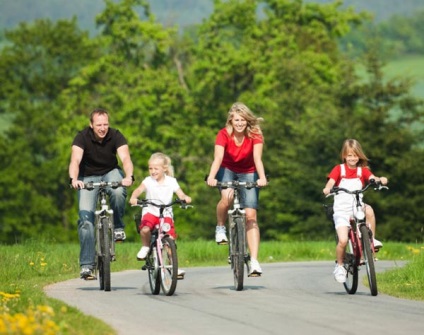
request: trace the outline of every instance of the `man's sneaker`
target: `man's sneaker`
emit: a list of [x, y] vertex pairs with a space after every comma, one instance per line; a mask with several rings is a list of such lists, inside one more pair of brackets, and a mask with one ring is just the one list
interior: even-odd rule
[[342, 283], [346, 282], [346, 278], [347, 272], [343, 265], [336, 264], [334, 272], [333, 272], [335, 280], [340, 283]]
[[253, 259], [251, 259], [250, 266], [249, 277], [260, 276], [262, 274], [262, 270], [260, 266], [258, 261]]
[[140, 250], [137, 255], [137, 260], [145, 260], [146, 257], [150, 249], [149, 247], [143, 246]]
[[383, 248], [383, 245], [379, 240], [375, 239], [373, 239], [374, 248], [377, 249], [381, 248], [382, 246]]
[[82, 267], [80, 273], [80, 278], [86, 280], [92, 280], [96, 279], [96, 278], [93, 273], [92, 269], [86, 267]]
[[186, 273], [185, 270], [179, 269], [178, 270], [177, 278], [180, 279], [184, 279], [185, 273]]
[[124, 229], [120, 228], [118, 228], [114, 230], [114, 238], [115, 242], [125, 241], [124, 240], [126, 239], [126, 235]]
[[228, 240], [226, 234], [226, 230], [225, 226], [216, 226], [216, 228], [215, 239], [217, 244], [224, 244], [222, 245], [228, 244]]

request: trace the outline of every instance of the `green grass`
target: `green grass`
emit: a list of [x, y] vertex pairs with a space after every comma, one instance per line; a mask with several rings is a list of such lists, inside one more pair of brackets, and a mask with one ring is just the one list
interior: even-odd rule
[[411, 92], [416, 96], [424, 99], [424, 57], [417, 55], [415, 56], [407, 56], [394, 60], [390, 61], [383, 69], [385, 74], [387, 78], [402, 77], [406, 76], [414, 79], [416, 82]]
[[[44, 294], [43, 287], [49, 284], [77, 277], [79, 273], [78, 258], [79, 244], [55, 244], [48, 241], [33, 240], [20, 245], [0, 246], [0, 300], [0, 334], [8, 332], [3, 329], [17, 323], [26, 329], [13, 330], [12, 334], [91, 334], [96, 335], [115, 334], [114, 330], [102, 322], [89, 316], [84, 315], [80, 311], [57, 300], [49, 298]], [[378, 274], [379, 292], [409, 299], [424, 300], [424, 246], [418, 245], [386, 242], [378, 257], [382, 260], [402, 260], [410, 262], [403, 268]], [[331, 242], [261, 242], [260, 259], [261, 263], [300, 261], [311, 261], [334, 260], [335, 245]], [[226, 265], [227, 248], [219, 248], [211, 241], [186, 241], [180, 240], [178, 246], [180, 267], [213, 266]], [[111, 271], [120, 271], [128, 269], [139, 269], [140, 264], [136, 261], [134, 256], [139, 248], [139, 243], [126, 242], [117, 246], [118, 261], [113, 263]]]

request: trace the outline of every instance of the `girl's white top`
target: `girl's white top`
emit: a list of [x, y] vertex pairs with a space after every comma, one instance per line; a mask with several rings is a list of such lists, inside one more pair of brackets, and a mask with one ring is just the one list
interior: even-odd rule
[[[158, 183], [155, 179], [148, 175], [142, 182], [146, 188], [146, 199], [152, 200], [156, 203], [161, 204], [168, 204], [172, 202], [174, 194], [180, 188], [176, 178], [168, 176], [167, 175], [162, 183]], [[159, 208], [149, 205], [148, 207], [144, 207], [142, 211], [142, 216], [146, 213], [150, 213], [158, 217], [160, 216]], [[171, 217], [173, 216], [172, 207], [170, 207], [165, 209], [164, 214]]]

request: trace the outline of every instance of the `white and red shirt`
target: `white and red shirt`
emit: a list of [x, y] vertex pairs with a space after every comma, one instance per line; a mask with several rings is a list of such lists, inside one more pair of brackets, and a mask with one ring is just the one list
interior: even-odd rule
[[[348, 167], [346, 163], [335, 166], [328, 177], [336, 181], [335, 186], [346, 189], [350, 191], [360, 190], [362, 188], [372, 175], [371, 171], [367, 168], [357, 167], [352, 169]], [[341, 192], [335, 196], [334, 201], [334, 212], [344, 211], [345, 212], [352, 212], [354, 207], [354, 196], [343, 192]], [[362, 193], [360, 196], [362, 197]]]

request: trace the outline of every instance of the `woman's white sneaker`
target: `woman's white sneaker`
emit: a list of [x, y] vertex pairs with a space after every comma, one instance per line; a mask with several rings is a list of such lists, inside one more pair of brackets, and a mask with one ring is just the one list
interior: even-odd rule
[[250, 266], [249, 277], [252, 276], [260, 276], [262, 274], [262, 270], [260, 266], [258, 261], [252, 259], [250, 263]]

